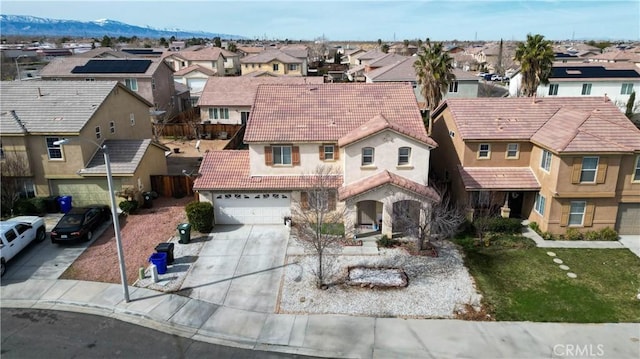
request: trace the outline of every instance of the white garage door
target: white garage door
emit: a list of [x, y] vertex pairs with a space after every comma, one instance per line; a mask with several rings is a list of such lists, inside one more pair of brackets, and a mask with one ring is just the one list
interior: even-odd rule
[[619, 234], [625, 235], [629, 234], [640, 235], [640, 203], [620, 203], [618, 208], [617, 225], [616, 231], [617, 230]]
[[215, 213], [215, 224], [283, 224], [284, 216], [290, 216], [291, 198], [289, 193], [268, 193], [215, 193], [213, 197]]

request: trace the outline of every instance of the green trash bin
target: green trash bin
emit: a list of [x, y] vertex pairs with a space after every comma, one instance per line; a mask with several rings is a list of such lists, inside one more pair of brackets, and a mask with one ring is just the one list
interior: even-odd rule
[[190, 241], [190, 237], [191, 225], [188, 223], [180, 223], [177, 228], [180, 236], [180, 238], [179, 243], [184, 244], [188, 244]]

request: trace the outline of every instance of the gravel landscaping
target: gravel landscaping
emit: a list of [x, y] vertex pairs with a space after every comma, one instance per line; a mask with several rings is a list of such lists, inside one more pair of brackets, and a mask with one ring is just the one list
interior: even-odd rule
[[[481, 298], [457, 248], [448, 241], [437, 242], [439, 257], [419, 256], [410, 255], [404, 248], [385, 249], [381, 248], [378, 256], [352, 256], [340, 255], [329, 258], [334, 264], [333, 284], [325, 290], [315, 288], [313, 269], [316, 265], [316, 258], [310, 255], [288, 256], [281, 286], [279, 313], [340, 314], [385, 317], [437, 318], [453, 318], [467, 303], [479, 308]], [[392, 288], [374, 288], [346, 285], [347, 268], [354, 266], [389, 268], [399, 268], [405, 271], [409, 279], [408, 287]]]

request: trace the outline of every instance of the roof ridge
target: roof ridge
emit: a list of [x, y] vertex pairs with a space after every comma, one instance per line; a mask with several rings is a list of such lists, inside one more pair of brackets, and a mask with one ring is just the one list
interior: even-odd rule
[[[579, 125], [575, 127], [574, 133], [572, 137], [568, 138], [566, 142], [564, 143], [560, 149], [560, 151], [562, 151], [566, 149], [576, 137], [580, 132], [580, 128], [586, 121], [588, 119], [591, 117], [592, 113], [586, 112], [586, 116], [580, 121]], [[570, 109], [573, 111], [577, 111], [585, 113], [584, 112], [584, 111], [574, 109]], [[545, 123], [545, 124], [549, 122], [549, 120], [555, 116], [555, 113], [554, 116], [550, 117]], [[564, 106], [560, 108], [564, 110]]]

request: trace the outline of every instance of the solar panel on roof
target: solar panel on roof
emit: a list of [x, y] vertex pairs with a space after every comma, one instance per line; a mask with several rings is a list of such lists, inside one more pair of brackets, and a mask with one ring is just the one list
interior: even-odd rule
[[77, 66], [70, 72], [75, 74], [84, 73], [145, 73], [151, 64], [152, 60], [90, 60], [83, 66]]
[[163, 53], [161, 52], [159, 52], [152, 49], [124, 49], [121, 51], [126, 52], [131, 54], [146, 55], [159, 55]]
[[553, 67], [551, 78], [625, 78], [640, 78], [640, 75], [637, 71], [628, 69], [607, 69], [602, 66], [590, 66], [568, 67], [562, 66], [564, 67]]

